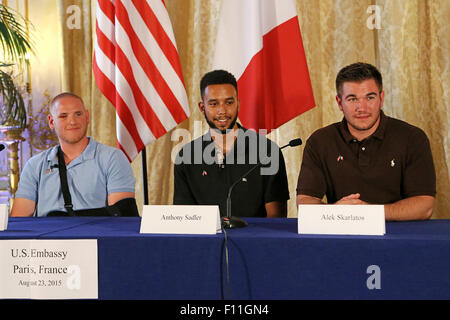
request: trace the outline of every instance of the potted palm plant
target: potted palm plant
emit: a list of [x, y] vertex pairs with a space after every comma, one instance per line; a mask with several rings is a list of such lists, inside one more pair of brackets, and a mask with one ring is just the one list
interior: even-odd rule
[[12, 70], [13, 67], [18, 66], [23, 69], [27, 67], [29, 54], [32, 53], [32, 46], [27, 33], [28, 22], [20, 15], [1, 3], [0, 5], [0, 43], [3, 53], [2, 62], [0, 59], [0, 104], [1, 108], [0, 117], [0, 126], [5, 127], [17, 127], [23, 130], [26, 125], [26, 109], [20, 86], [15, 83]]
[[19, 67], [19, 70], [28, 67], [28, 59], [29, 55], [32, 51], [31, 43], [28, 37], [28, 22], [23, 17], [4, 5], [0, 3], [0, 42], [2, 53], [0, 60], [0, 131], [4, 136], [0, 140], [3, 144], [7, 144], [8, 148], [9, 186], [9, 202], [11, 207], [17, 189], [19, 178], [18, 149], [18, 143], [24, 139], [21, 135], [26, 126], [27, 118], [25, 103], [22, 94], [21, 86], [16, 85], [13, 75], [15, 68]]

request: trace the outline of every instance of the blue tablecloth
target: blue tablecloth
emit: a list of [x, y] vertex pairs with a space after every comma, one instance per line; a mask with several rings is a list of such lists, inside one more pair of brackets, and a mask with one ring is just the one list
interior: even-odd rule
[[[98, 239], [99, 299], [262, 299], [450, 299], [450, 220], [434, 220], [418, 222], [398, 222], [386, 223], [386, 236], [354, 236], [298, 235], [296, 219], [246, 219], [250, 225], [246, 228], [227, 230], [227, 242], [223, 233], [215, 235], [161, 235], [139, 234], [140, 218], [9, 218], [8, 230], [0, 233], [0, 239]], [[372, 274], [368, 266], [376, 265], [380, 271], [380, 289], [369, 289], [366, 282]], [[228, 274], [226, 265], [225, 242], [228, 246], [229, 260]]]

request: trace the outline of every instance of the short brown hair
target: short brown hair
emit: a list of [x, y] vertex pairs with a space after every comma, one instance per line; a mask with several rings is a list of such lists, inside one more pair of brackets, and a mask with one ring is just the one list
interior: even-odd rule
[[67, 97], [71, 97], [80, 100], [84, 107], [84, 102], [81, 97], [73, 93], [67, 92], [63, 92], [54, 97], [51, 101], [49, 105], [49, 110], [51, 114], [55, 104], [57, 100]]
[[336, 80], [336, 87], [337, 95], [341, 98], [343, 84], [346, 82], [361, 82], [370, 79], [374, 79], [378, 87], [380, 93], [383, 89], [382, 80], [381, 74], [376, 67], [372, 65], [367, 63], [358, 62], [347, 66], [341, 69], [337, 75]]

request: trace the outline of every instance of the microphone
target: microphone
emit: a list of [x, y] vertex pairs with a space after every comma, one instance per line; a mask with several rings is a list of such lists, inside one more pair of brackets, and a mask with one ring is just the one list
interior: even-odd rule
[[[231, 194], [233, 189], [236, 185], [250, 174], [254, 170], [262, 164], [258, 163], [255, 165], [237, 180], [231, 185], [228, 191], [226, 206], [226, 217], [222, 217], [222, 227], [227, 229], [244, 227], [248, 226], [248, 223], [242, 219], [231, 215]], [[288, 146], [293, 147], [298, 146], [302, 144], [302, 140], [299, 138], [291, 140], [287, 145], [280, 148], [280, 150]]]
[[302, 144], [302, 140], [300, 138], [296, 138], [296, 139], [291, 140], [289, 143], [281, 147], [280, 149], [282, 149], [289, 146], [291, 147], [295, 147], [300, 145]]

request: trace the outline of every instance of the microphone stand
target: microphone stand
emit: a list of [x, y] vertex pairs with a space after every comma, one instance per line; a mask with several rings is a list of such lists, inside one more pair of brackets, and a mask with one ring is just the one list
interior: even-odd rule
[[258, 163], [248, 171], [239, 179], [233, 183], [229, 189], [227, 197], [226, 208], [227, 213], [226, 217], [222, 217], [222, 227], [227, 229], [234, 228], [239, 228], [248, 226], [248, 223], [239, 217], [231, 216], [231, 194], [234, 187], [247, 176], [255, 169], [261, 165]]
[[[260, 166], [260, 163], [258, 163], [248, 171], [239, 179], [233, 183], [229, 189], [227, 197], [226, 206], [226, 217], [221, 217], [222, 223], [222, 227], [227, 229], [236, 228], [247, 227], [248, 223], [242, 219], [231, 215], [231, 194], [234, 187], [254, 170]], [[286, 145], [280, 148], [280, 150], [284, 148], [289, 146], [294, 147], [302, 144], [302, 140], [299, 138], [292, 140]]]

